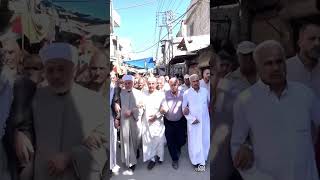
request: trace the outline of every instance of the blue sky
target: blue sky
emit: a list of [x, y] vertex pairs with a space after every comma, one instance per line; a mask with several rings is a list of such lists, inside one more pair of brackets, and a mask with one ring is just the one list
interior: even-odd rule
[[[117, 11], [121, 18], [121, 22], [120, 27], [115, 29], [115, 33], [119, 36], [125, 38], [131, 39], [133, 51], [135, 52], [144, 50], [149, 47], [158, 42], [159, 36], [159, 27], [156, 28], [156, 32], [155, 34], [156, 17], [156, 13], [158, 9], [162, 12], [164, 11], [171, 10], [177, 13], [175, 18], [177, 18], [185, 12], [190, 4], [191, 0], [113, 0], [113, 5], [115, 10]], [[155, 56], [156, 49], [157, 45], [151, 49], [141, 53], [137, 54], [135, 58], [143, 58]], [[173, 32], [174, 37], [180, 28], [180, 24], [176, 26]], [[167, 33], [167, 30], [163, 28], [161, 38]], [[161, 17], [158, 22], [160, 23], [162, 22]]]

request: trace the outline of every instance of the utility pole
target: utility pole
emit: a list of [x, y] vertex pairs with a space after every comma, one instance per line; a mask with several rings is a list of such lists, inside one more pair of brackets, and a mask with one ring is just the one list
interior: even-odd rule
[[[169, 10], [170, 11], [161, 12], [157, 12], [159, 13], [157, 14], [162, 16], [162, 22], [159, 26], [162, 30], [162, 28], [166, 28], [168, 33], [167, 41], [163, 41], [165, 42], [165, 48], [164, 46], [165, 53], [164, 51], [165, 57], [163, 60], [163, 64], [168, 64], [173, 57], [173, 42], [172, 27], [172, 23], [174, 20], [174, 15], [173, 11]], [[170, 67], [168, 67], [168, 70], [170, 70]], [[168, 41], [168, 45], [167, 47], [167, 43]], [[161, 34], [161, 31], [160, 32]], [[167, 51], [169, 52], [166, 52]]]

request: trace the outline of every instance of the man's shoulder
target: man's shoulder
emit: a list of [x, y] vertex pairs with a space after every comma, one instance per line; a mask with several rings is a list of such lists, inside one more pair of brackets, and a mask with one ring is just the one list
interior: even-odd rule
[[80, 85], [75, 84], [73, 87], [74, 92], [79, 93], [82, 95], [87, 96], [95, 97], [97, 96], [101, 96], [101, 94], [95, 91], [89, 89]]
[[258, 83], [255, 83], [255, 84], [240, 92], [238, 96], [237, 97], [236, 102], [241, 102], [239, 103], [244, 104], [248, 103], [253, 100], [257, 100], [258, 99], [256, 95], [256, 92], [259, 91], [259, 87]]
[[291, 66], [296, 66], [302, 63], [298, 62], [300, 61], [300, 57], [299, 59], [298, 55], [294, 55], [296, 56], [291, 57], [286, 60], [286, 66], [287, 64], [288, 68], [291, 68]]
[[134, 88], [133, 87], [132, 91], [134, 95], [142, 95], [143, 93], [143, 92]]
[[302, 83], [295, 81], [289, 81], [287, 82], [289, 90], [291, 89], [296, 95], [314, 95], [314, 93], [312, 89]]
[[204, 87], [200, 87], [200, 91], [201, 91], [206, 94], [208, 94], [208, 90]]
[[224, 79], [232, 80], [236, 79], [240, 79], [242, 77], [241, 72], [239, 67], [238, 69], [237, 69], [234, 71], [227, 74]]

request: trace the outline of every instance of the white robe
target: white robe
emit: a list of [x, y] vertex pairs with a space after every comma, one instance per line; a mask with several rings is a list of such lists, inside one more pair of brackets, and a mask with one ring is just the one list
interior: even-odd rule
[[[210, 147], [210, 120], [208, 107], [209, 105], [209, 96], [208, 91], [204, 88], [200, 87], [199, 91], [197, 93], [191, 86], [184, 94], [183, 99], [183, 103], [182, 108], [184, 109], [187, 105], [189, 108], [189, 115], [185, 116], [187, 120], [188, 138], [188, 146], [189, 156], [191, 161], [193, 165], [202, 164], [200, 165], [205, 165], [206, 160], [207, 160]], [[194, 125], [192, 124], [197, 118], [201, 122]]]
[[231, 142], [231, 148], [233, 159], [241, 144], [244, 143], [249, 134], [252, 142], [254, 157], [255, 160], [252, 168], [246, 171], [239, 170], [244, 180], [314, 180], [319, 180], [318, 173], [316, 168], [315, 159], [311, 134], [311, 121], [316, 119], [319, 126], [319, 111], [315, 111], [315, 96], [311, 90], [299, 83], [288, 82], [288, 86], [279, 99], [261, 80], [257, 83], [240, 94], [234, 105], [234, 119]]
[[[162, 92], [156, 91], [151, 94], [147, 91], [145, 93], [144, 99], [144, 103], [145, 111], [143, 116], [142, 127], [142, 134], [143, 152], [143, 156], [144, 162], [149, 160], [153, 158], [155, 155], [159, 156], [161, 162], [164, 158], [164, 144], [165, 134], [164, 136], [165, 128], [163, 120], [163, 117], [160, 113], [160, 105], [164, 98], [164, 96]], [[155, 115], [157, 116], [156, 120], [152, 123], [148, 122], [149, 116], [153, 116], [151, 115]]]

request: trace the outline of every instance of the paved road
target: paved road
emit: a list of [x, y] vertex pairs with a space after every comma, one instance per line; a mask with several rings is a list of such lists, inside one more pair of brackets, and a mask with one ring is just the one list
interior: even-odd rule
[[139, 161], [133, 175], [125, 175], [122, 173], [126, 170], [123, 166], [120, 160], [119, 153], [118, 153], [118, 165], [121, 166], [119, 174], [112, 177], [111, 180], [209, 180], [210, 176], [209, 167], [206, 167], [206, 172], [195, 172], [191, 163], [188, 156], [186, 144], [183, 148], [179, 164], [179, 169], [177, 170], [173, 169], [171, 165], [171, 159], [167, 147], [165, 147], [165, 156], [164, 161], [161, 165], [157, 164], [151, 171], [147, 169], [148, 162], [144, 163], [142, 161], [142, 157], [140, 157]]

